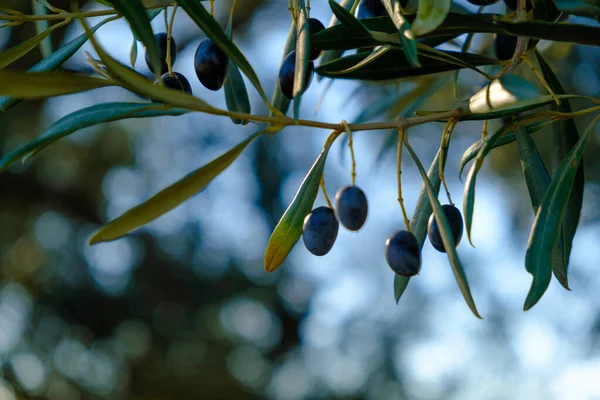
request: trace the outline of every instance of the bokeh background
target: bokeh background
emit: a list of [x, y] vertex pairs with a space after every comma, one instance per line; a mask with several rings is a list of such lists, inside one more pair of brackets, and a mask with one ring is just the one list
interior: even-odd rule
[[[251, 144], [241, 157], [201, 194], [125, 239], [92, 247], [86, 241], [96, 228], [217, 156], [256, 130], [256, 125], [234, 126], [229, 119], [195, 113], [182, 116], [120, 121], [85, 129], [48, 148], [24, 166], [15, 166], [0, 176], [0, 399], [354, 399], [600, 399], [600, 237], [598, 128], [587, 146], [584, 207], [569, 266], [572, 292], [565, 291], [554, 281], [540, 303], [525, 314], [521, 308], [532, 278], [524, 269], [524, 253], [533, 216], [515, 144], [499, 148], [488, 158], [478, 183], [472, 248], [464, 239], [459, 248], [483, 320], [477, 320], [465, 305], [445, 256], [425, 243], [422, 272], [409, 286], [397, 306], [394, 300], [393, 275], [383, 257], [385, 239], [404, 225], [397, 202], [393, 132], [376, 131], [354, 134], [359, 185], [367, 192], [371, 210], [365, 227], [356, 234], [342, 229], [333, 250], [324, 257], [312, 257], [299, 242], [281, 269], [268, 275], [262, 268], [262, 255], [270, 234], [320, 150], [328, 132], [295, 127]], [[411, 114], [416, 109], [439, 109], [456, 104], [449, 74], [385, 85], [336, 80], [316, 109], [328, 80], [314, 80], [302, 101], [302, 117], [328, 121], [383, 120]], [[243, 0], [235, 20], [235, 41], [252, 63], [268, 92], [273, 89], [290, 21], [286, 0]], [[85, 106], [110, 101], [144, 101], [120, 88], [108, 88], [42, 101], [26, 101], [0, 116], [0, 148], [3, 154], [32, 139], [59, 118]], [[567, 90], [594, 97], [600, 96], [600, 53], [598, 48], [540, 43]], [[224, 93], [205, 90], [194, 76], [193, 53], [204, 34], [180, 11], [173, 30], [180, 50], [174, 69], [189, 77], [195, 95], [224, 109]], [[459, 123], [452, 140], [446, 176], [455, 202], [461, 206], [463, 187], [456, 170], [462, 152], [481, 135], [481, 122]], [[125, 21], [115, 21], [97, 31], [99, 42], [120, 61], [128, 63], [132, 36]], [[335, 144], [326, 165], [325, 180], [330, 196], [351, 180], [347, 146]], [[410, 140], [428, 166], [439, 146], [442, 124], [431, 124], [410, 129]], [[373, 112], [387, 101], [397, 101], [420, 84], [429, 85], [428, 99], [388, 114]], [[415, 167], [406, 156], [403, 178], [404, 195], [409, 213], [414, 209], [421, 182]], [[33, 23], [0, 30], [0, 48], [8, 48], [35, 34]], [[459, 74], [459, 97], [468, 96], [486, 82], [469, 71]], [[64, 67], [76, 71], [91, 71], [84, 52], [94, 52], [88, 43]], [[80, 25], [74, 24], [53, 34], [55, 47], [81, 33]], [[312, 15], [327, 24], [331, 15], [326, 2], [312, 1]], [[534, 135], [544, 156], [550, 153], [551, 129]], [[473, 49], [490, 53], [491, 35], [476, 35]], [[30, 13], [30, 1], [2, 0], [2, 5]], [[37, 49], [12, 66], [27, 68], [41, 58]], [[225, 25], [230, 1], [217, 1], [216, 16]], [[256, 93], [250, 88], [254, 113], [267, 112]], [[140, 45], [136, 69], [148, 74]], [[156, 32], [165, 31], [161, 14], [152, 22]], [[79, 2], [85, 10], [102, 7], [96, 3]], [[488, 10], [504, 13], [502, 1]], [[525, 66], [518, 72], [536, 82]], [[464, 37], [444, 46], [457, 49]], [[68, 8], [68, 1], [54, 0], [53, 5]], [[497, 129], [502, 121], [492, 121], [489, 130]], [[587, 126], [586, 118], [576, 121], [580, 128]], [[320, 194], [315, 205], [325, 204]], [[583, 24], [596, 22], [570, 18]]]

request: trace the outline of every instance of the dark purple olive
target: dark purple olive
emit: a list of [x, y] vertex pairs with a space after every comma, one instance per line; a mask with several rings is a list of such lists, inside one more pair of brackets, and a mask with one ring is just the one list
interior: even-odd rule
[[[381, 2], [381, 0], [362, 0], [359, 4], [357, 14], [357, 18], [360, 20], [388, 15], [387, 11], [384, 6]], [[405, 7], [405, 3], [401, 6]]]
[[352, 231], [358, 231], [364, 224], [367, 218], [368, 212], [368, 202], [365, 194], [361, 189], [356, 186], [346, 186], [338, 191], [336, 195], [336, 203], [335, 207], [337, 212], [338, 217], [343, 226]]
[[497, 33], [494, 40], [494, 49], [497, 59], [502, 61], [506, 61], [511, 59], [515, 51], [517, 43], [517, 36], [514, 36], [501, 33]]
[[199, 45], [195, 53], [194, 62], [194, 67], [199, 80], [207, 89], [215, 91], [219, 90], [224, 85], [228, 70], [229, 60], [225, 53], [209, 38], [205, 38]]
[[500, 0], [468, 0], [469, 3], [479, 6], [486, 6], [497, 3]]
[[161, 79], [165, 87], [182, 91], [192, 94], [191, 86], [189, 82], [185, 76], [177, 72], [174, 72], [173, 75], [166, 73], [161, 76]]
[[[461, 212], [453, 205], [442, 205], [442, 209], [450, 226], [450, 232], [454, 240], [455, 246], [458, 246], [461, 240], [463, 232], [463, 221]], [[435, 215], [432, 213], [429, 219], [428, 226], [428, 238], [435, 249], [441, 252], [446, 252]]]
[[[325, 29], [325, 26], [318, 19], [314, 18], [310, 18], [308, 21], [309, 25], [309, 35], [313, 35]], [[323, 52], [322, 50], [312, 50], [312, 48], [309, 54], [309, 60], [312, 61], [319, 57]]]
[[[504, 1], [506, 5], [510, 10], [515, 11], [517, 7], [517, 1], [519, 0], [504, 0]], [[526, 5], [526, 10], [529, 11], [533, 8], [533, 5], [531, 0], [527, 0]]]
[[400, 230], [387, 239], [385, 247], [385, 257], [388, 264], [393, 271], [399, 275], [406, 277], [410, 277], [418, 274], [421, 268], [421, 252], [419, 244], [415, 236], [410, 232], [404, 230]]
[[[164, 73], [168, 71], [168, 67], [166, 59], [167, 57], [167, 47], [168, 39], [166, 33], [160, 33], [155, 35], [155, 39], [158, 45], [162, 67], [161, 65], [162, 70], [161, 73]], [[174, 64], [177, 57], [177, 46], [175, 41], [173, 37], [171, 37], [170, 44], [170, 51], [171, 65]], [[152, 65], [149, 54], [146, 50], [145, 59], [146, 63], [151, 72], [155, 72]]]
[[[295, 71], [295, 62], [296, 52], [292, 50], [285, 58], [280, 68], [278, 79], [279, 86], [283, 94], [289, 99], [293, 99], [293, 91]], [[306, 75], [304, 81], [303, 90], [307, 89], [311, 82], [314, 71], [314, 62], [309, 61], [306, 71]]]
[[311, 253], [318, 256], [322, 256], [328, 253], [333, 246], [337, 237], [339, 229], [339, 225], [334, 212], [330, 207], [321, 206], [316, 208], [309, 214], [305, 218], [303, 226], [303, 240], [306, 247]]

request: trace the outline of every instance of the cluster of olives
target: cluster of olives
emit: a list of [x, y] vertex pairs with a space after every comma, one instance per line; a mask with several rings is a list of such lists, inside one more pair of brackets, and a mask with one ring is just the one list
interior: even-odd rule
[[[195, 53], [194, 60], [194, 67], [198, 78], [204, 87], [210, 90], [217, 91], [223, 86], [227, 75], [229, 62], [228, 58], [224, 52], [220, 49], [212, 39], [206, 37], [199, 45]], [[155, 39], [158, 45], [162, 64], [162, 71], [168, 71], [167, 59], [167, 47], [169, 47], [171, 62], [173, 65], [177, 57], [177, 47], [175, 39], [171, 36], [170, 45], [166, 33], [160, 33], [155, 35]], [[191, 86], [188, 80], [183, 74], [176, 72], [171, 73], [165, 72], [160, 78], [165, 87], [178, 90], [192, 94]], [[150, 58], [149, 53], [146, 52], [145, 58], [148, 68], [155, 73]]]
[[346, 229], [353, 231], [357, 231], [361, 229], [367, 219], [368, 211], [368, 202], [365, 193], [358, 187], [354, 185], [342, 187], [336, 194], [335, 203], [335, 211], [329, 207], [325, 206], [321, 206], [316, 208], [309, 214], [305, 218], [303, 226], [303, 240], [306, 247], [311, 253], [318, 256], [322, 256], [328, 253], [333, 246], [337, 237], [339, 229], [339, 220]]
[[[292, 50], [285, 58], [280, 68], [278, 78], [278, 83], [282, 93], [289, 99], [293, 99], [294, 96], [293, 91], [295, 71], [296, 67], [295, 63], [296, 59], [296, 51]], [[305, 72], [305, 76], [303, 82], [303, 86], [304, 90], [310, 85], [314, 71], [314, 60], [318, 58], [322, 53], [321, 51], [311, 49], [309, 56], [309, 62]], [[326, 28], [324, 26], [317, 18], [310, 18], [307, 22], [309, 35], [318, 33]]]
[[[410, 277], [418, 274], [421, 268], [421, 250], [417, 239], [413, 233], [405, 230], [400, 230], [395, 233], [386, 241], [385, 252], [386, 261], [392, 270], [403, 277]], [[450, 233], [454, 240], [455, 246], [459, 245], [463, 232], [463, 222], [461, 213], [454, 205], [447, 204], [442, 206], [442, 208], [450, 227]], [[442, 239], [437, 221], [433, 213], [428, 220], [428, 239], [435, 249], [441, 252], [446, 252]]]

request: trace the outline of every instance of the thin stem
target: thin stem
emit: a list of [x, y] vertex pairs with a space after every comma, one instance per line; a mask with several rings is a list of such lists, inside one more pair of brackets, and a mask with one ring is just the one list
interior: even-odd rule
[[490, 120], [485, 120], [483, 124], [482, 133], [482, 138], [485, 139], [488, 135], [488, 121]]
[[[522, 59], [521, 56], [523, 54], [527, 51], [529, 41], [528, 37], [522, 36], [518, 36], [514, 54], [507, 69], [506, 68], [506, 73], [510, 73], [514, 71], [519, 65]], [[527, 0], [517, 0], [517, 8], [516, 13], [518, 21], [525, 21], [529, 18], [527, 17], [526, 4]]]
[[528, 58], [527, 55], [520, 55], [521, 59], [528, 65], [550, 95], [554, 100], [557, 105], [560, 105], [560, 101], [543, 76], [539, 71]]
[[405, 225], [408, 232], [411, 232], [410, 221], [407, 215], [402, 194], [402, 186], [401, 181], [402, 169], [401, 165], [402, 157], [402, 150], [403, 142], [407, 133], [406, 127], [398, 130], [399, 138], [398, 136], [397, 155], [397, 175], [398, 197], [398, 201], [402, 212]]
[[[175, 2], [171, 16], [170, 20], [167, 27], [167, 44], [166, 61], [169, 75], [173, 75], [172, 68], [171, 48], [172, 32], [176, 12], [178, 6]], [[167, 14], [167, 8], [165, 8], [165, 19]]]
[[210, 0], [210, 10], [211, 16], [214, 16], [214, 1], [216, 0]]
[[351, 183], [354, 187], [355, 184], [356, 176], [356, 166], [355, 155], [353, 145], [352, 131], [349, 127], [348, 123], [344, 120], [343, 119], [342, 123], [348, 136], [349, 142], [348, 144], [351, 156], [352, 167], [351, 174]]
[[329, 208], [334, 209], [326, 190], [323, 176], [321, 176], [320, 186], [321, 188], [327, 204]]
[[450, 192], [448, 188], [447, 184], [445, 180], [444, 170], [445, 160], [450, 143], [450, 139], [452, 132], [458, 121], [459, 120], [454, 119], [450, 119], [447, 123], [445, 127], [443, 132], [442, 137], [440, 148], [440, 166], [438, 175], [444, 187], [449, 204], [453, 205], [454, 204], [451, 198]]

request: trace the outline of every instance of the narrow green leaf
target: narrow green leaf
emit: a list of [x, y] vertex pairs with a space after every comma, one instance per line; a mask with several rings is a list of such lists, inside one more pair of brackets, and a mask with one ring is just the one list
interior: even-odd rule
[[179, 0], [178, 3], [207, 36], [211, 38], [219, 47], [240, 69], [248, 78], [257, 90], [259, 94], [266, 104], [271, 106], [258, 77], [251, 65], [246, 58], [233, 42], [229, 38], [218, 23], [197, 0]]
[[487, 136], [483, 142], [475, 160], [470, 169], [465, 183], [463, 205], [463, 210], [465, 222], [465, 228], [469, 242], [474, 248], [471, 236], [471, 230], [473, 218], [475, 197], [476, 178], [478, 173], [483, 165], [485, 159], [489, 153], [495, 146], [499, 139], [505, 134], [515, 129], [515, 124], [510, 124], [510, 125], [502, 127], [492, 134]]
[[[533, 208], [534, 214], [537, 214], [539, 207], [551, 181], [550, 176], [545, 166], [534, 142], [526, 128], [520, 127], [517, 131], [516, 135], [521, 161], [521, 165], [526, 182]], [[566, 268], [563, 252], [563, 245], [564, 241], [559, 239], [556, 246], [552, 248], [552, 269], [557, 279], [565, 289], [569, 290]]]
[[[342, 56], [343, 51], [335, 50], [330, 50], [324, 52], [320, 58], [320, 63], [322, 64], [338, 58]], [[339, 4], [340, 6], [349, 11], [350, 11], [355, 1], [356, 0], [342, 0]], [[339, 24], [339, 21], [335, 15], [332, 15], [330, 22], [328, 27], [332, 27]], [[311, 35], [311, 47], [312, 45], [314, 35]], [[322, 79], [321, 75], [316, 78], [320, 81]]]
[[385, 54], [393, 48], [388, 45], [382, 45], [384, 46], [379, 46], [374, 49], [367, 57], [363, 59], [355, 65], [351, 67], [345, 69], [331, 74], [335, 75], [338, 74], [343, 74], [351, 72], [359, 69], [372, 62]]
[[[561, 237], [564, 241], [564, 258], [566, 266], [568, 267], [572, 246], [573, 239], [575, 235], [580, 218], [580, 215], [583, 202], [583, 195], [585, 179], [584, 170], [582, 161], [576, 173], [573, 187], [562, 217], [562, 233]], [[557, 121], [553, 126], [554, 131], [553, 134], [554, 165], [556, 165], [565, 158], [568, 153], [576, 144], [579, 139], [579, 135], [577, 127], [573, 119]], [[540, 53], [536, 49], [535, 53], [540, 66], [541, 71], [548, 84], [555, 94], [564, 94], [565, 91], [560, 82]], [[560, 106], [552, 105], [553, 109], [563, 113], [571, 114], [572, 110], [568, 100], [562, 100]]]
[[298, 28], [296, 41], [295, 66], [295, 70], [293, 86], [293, 111], [294, 119], [297, 120], [299, 116], [301, 97], [307, 86], [307, 81], [306, 79], [309, 62], [310, 46], [309, 33], [308, 14], [303, 0], [300, 0], [298, 4], [298, 15], [297, 20]]
[[417, 16], [413, 24], [413, 31], [415, 35], [420, 36], [426, 33], [433, 31], [442, 24], [450, 10], [451, 0], [419, 0], [418, 3]]
[[132, 31], [139, 40], [144, 44], [146, 51], [150, 56], [152, 66], [157, 79], [166, 71], [162, 71], [162, 62], [157, 41], [155, 39], [148, 15], [147, 14], [144, 6], [140, 0], [111, 0], [113, 6], [128, 22]]
[[23, 162], [58, 140], [79, 130], [87, 127], [107, 122], [130, 118], [142, 118], [169, 115], [174, 116], [185, 114], [187, 110], [171, 108], [166, 110], [162, 105], [143, 103], [130, 103], [116, 102], [114, 103], [104, 103], [81, 109], [62, 118], [54, 123], [48, 128], [36, 139], [18, 148], [0, 159], [0, 173], [25, 156]]
[[192, 172], [180, 180], [159, 192], [151, 198], [126, 212], [114, 220], [100, 228], [89, 240], [89, 245], [116, 240], [136, 229], [152, 221], [175, 208], [201, 191], [233, 162], [252, 141], [265, 132], [260, 130], [236, 146], [204, 166]]
[[88, 34], [89, 39], [98, 55], [105, 65], [108, 71], [114, 79], [118, 80], [122, 86], [136, 93], [174, 106], [187, 108], [199, 111], [215, 113], [219, 111], [202, 100], [190, 94], [177, 90], [165, 88], [164, 86], [155, 85], [143, 75], [132, 69], [120, 63], [105, 52], [103, 48], [98, 43], [85, 24], [84, 27]]
[[79, 74], [60, 72], [30, 72], [14, 70], [0, 70], [0, 95], [9, 96], [24, 99], [44, 98], [48, 97], [75, 93], [94, 89], [102, 87], [114, 85], [115, 83], [108, 80]]
[[271, 235], [264, 256], [264, 267], [267, 272], [273, 272], [282, 264], [302, 234], [303, 223], [305, 218], [311, 211], [318, 192], [321, 179], [326, 159], [330, 148], [333, 141], [328, 141], [320, 155], [317, 159], [304, 179], [293, 200], [278, 223]]
[[[44, 58], [48, 57], [53, 52], [52, 47], [52, 43], [50, 35], [47, 35], [40, 43], [40, 49], [41, 53]], [[37, 0], [33, 0], [32, 4], [35, 15], [44, 16], [47, 14], [47, 9], [45, 5]], [[42, 19], [35, 21], [36, 33], [40, 34], [44, 32], [50, 28], [49, 20]]]
[[64, 26], [64, 22], [53, 25], [53, 26], [48, 29], [25, 41], [20, 43], [19, 44], [0, 53], [0, 70], [8, 66], [28, 53], [35, 48], [47, 37], [55, 30], [60, 27]]
[[562, 161], [556, 170], [550, 185], [543, 199], [533, 224], [528, 243], [525, 261], [526, 269], [533, 277], [533, 282], [524, 304], [525, 311], [534, 306], [540, 299], [545, 292], [551, 281], [551, 266], [552, 248], [556, 246], [559, 237], [561, 217], [567, 204], [573, 185], [577, 169], [579, 165], [588, 139], [599, 117], [596, 117], [585, 131], [577, 143]]
[[[251, 107], [246, 86], [242, 76], [237, 65], [233, 63], [229, 63], [227, 75], [224, 86], [225, 96], [227, 107], [229, 111], [251, 114]], [[232, 39], [233, 8], [232, 9], [226, 31], [229, 38]], [[249, 121], [235, 118], [230, 119], [236, 124], [241, 124], [245, 125]]]
[[411, 66], [417, 68], [421, 66], [417, 55], [416, 41], [414, 33], [411, 28], [411, 25], [404, 16], [401, 9], [400, 0], [382, 0], [383, 3], [397, 30], [397, 34], [401, 44], [406, 59]]
[[370, 54], [360, 53], [346, 56], [319, 66], [315, 71], [320, 75], [333, 78], [369, 80], [374, 81], [396, 79], [408, 77], [425, 75], [456, 70], [464, 68], [452, 60], [456, 59], [471, 66], [492, 65], [499, 64], [498, 60], [476, 54], [447, 51], [439, 51], [447, 56], [445, 60], [440, 60], [441, 57], [432, 58], [431, 56], [420, 58], [420, 67], [414, 68], [403, 56], [402, 50], [393, 48], [360, 68], [356, 69], [352, 68], [366, 59]]
[[[82, 34], [58, 49], [48, 57], [43, 59], [29, 69], [29, 72], [48, 72], [56, 70], [59, 67], [73, 55], [88, 40], [87, 33]], [[7, 110], [20, 102], [20, 100], [12, 97], [2, 96], [0, 98], [0, 113]], [[95, 32], [106, 23], [114, 19], [113, 17], [104, 20], [91, 28], [91, 32]]]
[[333, 0], [329, 0], [329, 4], [331, 9], [333, 13], [340, 22], [340, 23], [357, 32], [370, 36], [369, 31], [363, 24], [360, 20], [359, 20], [346, 9], [339, 4]]
[[468, 306], [476, 317], [482, 319], [478, 312], [469, 287], [468, 281], [466, 276], [460, 259], [456, 250], [454, 240], [451, 233], [450, 227], [433, 186], [429, 180], [427, 174], [417, 156], [408, 142], [405, 140], [405, 146], [413, 159], [422, 177], [434, 215], [438, 224], [445, 249], [447, 249], [447, 255], [453, 271], [456, 280], [463, 296]]
[[[433, 210], [430, 203], [427, 188], [425, 183], [423, 183], [410, 224], [411, 231], [416, 237], [421, 249], [425, 242], [427, 235], [427, 228], [429, 217]], [[440, 159], [440, 151], [438, 151], [431, 165], [427, 175], [435, 195], [437, 198], [441, 184], [439, 177]], [[398, 274], [394, 274], [394, 288], [396, 303], [398, 303], [411, 278], [401, 276]]]
[[135, 68], [138, 52], [138, 46], [136, 38], [135, 40], [134, 38], [130, 49], [130, 64], [132, 68]]
[[[486, 139], [482, 138], [473, 143], [464, 153], [459, 163], [459, 179], [463, 172], [465, 167], [469, 162], [475, 158], [481, 149]], [[516, 133], [512, 130], [509, 132], [507, 132], [502, 136], [493, 144], [493, 148], [501, 147], [508, 144], [513, 143], [516, 139]], [[525, 126], [529, 132], [532, 133], [539, 131], [541, 128], [547, 124], [547, 122], [540, 123], [536, 123]]]

